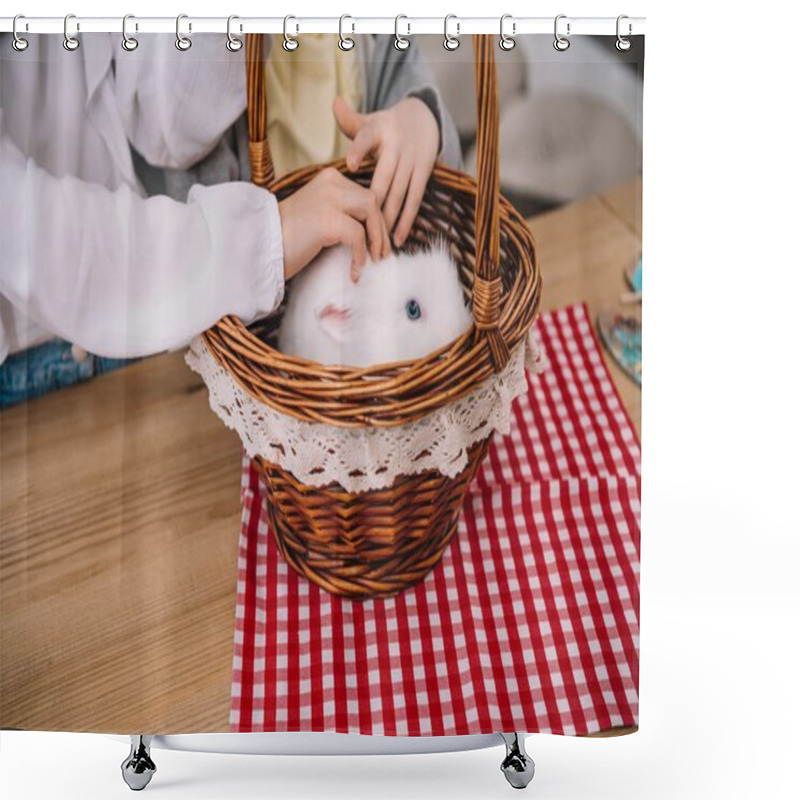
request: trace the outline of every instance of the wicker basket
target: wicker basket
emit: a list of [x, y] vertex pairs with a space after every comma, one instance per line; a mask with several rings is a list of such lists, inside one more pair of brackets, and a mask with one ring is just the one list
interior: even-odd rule
[[[410, 241], [413, 247], [443, 237], [458, 264], [465, 293], [472, 302], [475, 325], [471, 331], [438, 352], [415, 361], [364, 369], [326, 366], [282, 354], [268, 344], [269, 332], [278, 326], [279, 314], [248, 330], [237, 317], [227, 316], [204, 334], [205, 343], [219, 364], [256, 400], [297, 419], [345, 427], [394, 426], [416, 421], [471, 392], [506, 365], [510, 353], [523, 344], [538, 310], [541, 285], [539, 267], [530, 230], [515, 209], [499, 194], [497, 93], [492, 36], [474, 36], [478, 122], [478, 180], [439, 164], [434, 168]], [[331, 593], [357, 598], [392, 595], [420, 581], [441, 558], [456, 529], [465, 492], [488, 449], [490, 436], [470, 448], [468, 466], [453, 479], [435, 471], [400, 477], [388, 488], [351, 494], [335, 483], [320, 487], [303, 484], [289, 472], [261, 458], [254, 459], [267, 496], [270, 523], [280, 550], [290, 566]], [[266, 108], [263, 34], [246, 35], [249, 130], [253, 181], [284, 199], [314, 177], [326, 164], [303, 168], [275, 179], [266, 138]], [[372, 164], [347, 175], [366, 186], [372, 178]], [[345, 172], [344, 160], [330, 165]]]

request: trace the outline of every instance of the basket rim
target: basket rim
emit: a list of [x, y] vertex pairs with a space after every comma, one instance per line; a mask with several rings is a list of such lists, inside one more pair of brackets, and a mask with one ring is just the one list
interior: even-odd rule
[[[260, 338], [235, 315], [227, 315], [202, 335], [209, 352], [246, 392], [277, 411], [305, 421], [320, 422], [347, 427], [400, 425], [421, 417], [471, 392], [479, 383], [494, 374], [485, 338], [479, 335], [474, 325], [463, 335], [422, 358], [358, 368], [336, 365], [326, 365], [282, 353]], [[527, 260], [529, 269], [519, 269], [510, 288], [501, 295], [501, 311], [498, 327], [511, 351], [523, 342], [538, 313], [541, 296], [541, 273], [537, 249], [532, 231], [515, 207], [501, 194], [499, 206], [500, 231], [520, 255], [520, 264]], [[367, 162], [355, 171], [349, 171], [343, 158], [331, 162], [300, 167], [277, 178], [268, 188], [275, 194], [289, 188], [299, 188], [324, 169], [334, 168], [356, 180], [369, 178], [375, 162]], [[431, 173], [426, 195], [432, 187], [455, 192], [476, 201], [478, 186], [474, 177], [438, 162]], [[444, 379], [445, 389], [429, 386], [434, 379]], [[455, 374], [463, 378], [454, 384]]]

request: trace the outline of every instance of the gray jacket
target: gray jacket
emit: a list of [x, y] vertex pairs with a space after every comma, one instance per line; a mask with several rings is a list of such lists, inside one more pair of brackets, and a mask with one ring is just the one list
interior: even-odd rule
[[[405, 97], [417, 97], [427, 104], [439, 123], [440, 137], [439, 161], [459, 169], [462, 162], [460, 145], [455, 125], [434, 84], [432, 73], [413, 40], [408, 49], [399, 52], [394, 46], [394, 35], [374, 35], [366, 64], [366, 92], [363, 111], [370, 112], [390, 107]], [[208, 155], [189, 169], [181, 170], [156, 168], [150, 165], [134, 151], [133, 156], [137, 173], [149, 195], [164, 194], [184, 202], [193, 184], [210, 185], [230, 181], [251, 179], [248, 153], [247, 121], [245, 112]]]

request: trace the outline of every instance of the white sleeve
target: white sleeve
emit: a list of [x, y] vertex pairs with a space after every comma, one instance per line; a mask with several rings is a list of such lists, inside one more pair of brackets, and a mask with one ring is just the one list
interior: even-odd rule
[[161, 196], [142, 198], [126, 186], [113, 191], [72, 177], [57, 178], [37, 166], [3, 133], [0, 109], [0, 293], [42, 327], [98, 355], [113, 357], [141, 356], [180, 346], [227, 314], [237, 314], [246, 324], [273, 311], [282, 300], [284, 284], [281, 226], [276, 197], [262, 189], [244, 182], [192, 187], [186, 204]]
[[246, 109], [245, 57], [242, 52], [230, 53], [225, 46], [228, 36], [221, 34], [204, 34], [194, 38], [190, 49], [181, 53], [175, 46], [175, 36], [171, 34], [154, 34], [147, 37], [147, 44], [130, 53], [119, 50], [115, 58], [115, 90], [116, 102], [128, 139], [147, 162], [154, 166], [184, 169], [194, 164], [210, 152], [223, 134]]

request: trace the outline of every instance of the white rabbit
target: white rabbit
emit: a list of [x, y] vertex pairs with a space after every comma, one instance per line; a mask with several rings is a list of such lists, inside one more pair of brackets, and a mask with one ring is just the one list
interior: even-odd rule
[[350, 279], [351, 251], [341, 245], [324, 251], [291, 282], [286, 310], [280, 327], [278, 349], [285, 353], [325, 364], [364, 367], [422, 357], [464, 334], [472, 324], [472, 314], [466, 306], [455, 263], [442, 245], [412, 254], [393, 254], [378, 262], [368, 260], [356, 284]]

